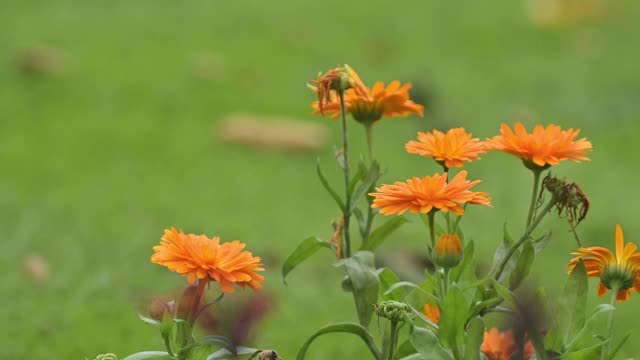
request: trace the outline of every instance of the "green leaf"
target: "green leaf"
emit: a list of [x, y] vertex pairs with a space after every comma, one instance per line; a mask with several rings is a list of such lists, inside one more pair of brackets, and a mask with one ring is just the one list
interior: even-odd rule
[[373, 253], [366, 251], [358, 251], [349, 258], [342, 259], [334, 265], [338, 267], [344, 267], [351, 281], [355, 301], [359, 320], [363, 326], [368, 327], [373, 311], [373, 304], [377, 303], [379, 286], [379, 279], [374, 266], [374, 257]]
[[179, 354], [185, 354], [192, 349], [202, 346], [215, 345], [221, 345], [225, 348], [230, 349], [234, 346], [230, 339], [224, 336], [208, 336], [202, 338], [199, 340], [186, 346], [179, 351]]
[[606, 340], [590, 347], [584, 348], [580, 348], [582, 349], [576, 351], [567, 353], [562, 359], [573, 360], [599, 360], [601, 357], [603, 346], [607, 344], [609, 340]]
[[346, 212], [346, 208], [343, 201], [342, 200], [339, 196], [333, 189], [323, 174], [321, 169], [320, 166], [320, 161], [318, 158], [316, 166], [317, 174], [323, 186], [331, 196], [338, 205], [344, 214]]
[[351, 202], [351, 211], [358, 206], [360, 202], [365, 195], [377, 181], [379, 177], [380, 173], [380, 169], [379, 165], [377, 161], [373, 161], [368, 171], [367, 176], [364, 180], [352, 195]]
[[414, 347], [411, 343], [409, 339], [407, 339], [401, 344], [399, 346], [394, 353], [394, 359], [400, 359], [415, 354], [417, 350]]
[[325, 334], [334, 333], [350, 333], [360, 337], [373, 355], [375, 359], [381, 359], [381, 354], [376, 345], [372, 335], [366, 328], [359, 324], [353, 323], [337, 323], [325, 326], [321, 328], [308, 338], [298, 351], [296, 359], [301, 360], [305, 358], [308, 349], [312, 342], [318, 337]]
[[[492, 266], [490, 272], [493, 273], [497, 270], [504, 257], [515, 243], [508, 230], [506, 222], [503, 227], [503, 240], [496, 250], [494, 257]], [[499, 281], [502, 282], [512, 270], [516, 263], [517, 259], [519, 255], [519, 250], [516, 250], [509, 260], [505, 268], [500, 277]]]
[[399, 289], [404, 288], [411, 288], [417, 290], [418, 290], [423, 294], [436, 301], [438, 301], [438, 298], [436, 297], [430, 292], [426, 290], [422, 287], [408, 281], [401, 281], [395, 283], [386, 290], [383, 294], [384, 295], [388, 295]]
[[205, 360], [211, 360], [229, 358], [237, 358], [237, 355], [246, 355], [255, 353], [258, 349], [247, 347], [239, 346], [235, 348], [235, 354], [225, 348], [220, 349], [217, 351], [209, 355]]
[[453, 360], [453, 357], [449, 351], [443, 348], [439, 341], [437, 336], [432, 331], [425, 328], [418, 327], [414, 327], [412, 332], [410, 335], [410, 340], [415, 349], [422, 355], [419, 359], [430, 360]]
[[145, 351], [143, 352], [139, 352], [126, 357], [122, 360], [157, 360], [170, 359], [174, 359], [174, 358], [164, 351]]
[[485, 327], [483, 319], [477, 316], [471, 320], [466, 336], [464, 360], [481, 360], [480, 352], [481, 345], [484, 339], [484, 333]]
[[141, 314], [138, 314], [138, 317], [143, 321], [148, 324], [158, 327], [162, 326], [161, 325], [161, 322], [151, 318], [145, 316]]
[[530, 271], [532, 265], [535, 259], [535, 253], [534, 249], [532, 245], [528, 240], [522, 246], [522, 250], [515, 267], [510, 276], [509, 281], [509, 288], [513, 290], [519, 287], [522, 282], [528, 275]]
[[439, 334], [440, 340], [444, 346], [452, 349], [464, 343], [464, 326], [468, 316], [468, 304], [461, 290], [457, 287], [453, 286], [445, 297], [441, 307], [441, 315], [439, 323]]
[[588, 292], [588, 280], [586, 268], [581, 259], [576, 265], [567, 280], [562, 296], [560, 300], [560, 304], [563, 309], [560, 313], [564, 323], [568, 325], [564, 330], [564, 338], [568, 340], [568, 334], [576, 334], [582, 329], [585, 323], [587, 298]]
[[607, 304], [601, 304], [596, 306], [588, 318], [585, 322], [584, 325], [570, 342], [567, 346], [567, 353], [572, 351], [583, 347], [585, 342], [588, 338], [588, 336], [592, 331], [596, 325], [596, 321], [599, 316], [610, 312], [616, 309], [614, 306]]
[[359, 232], [362, 238], [364, 239], [366, 231], [367, 231], [367, 223], [362, 212], [360, 208], [355, 208], [352, 213], [356, 219], [357, 219]]
[[366, 242], [361, 246], [361, 250], [365, 250], [374, 251], [383, 243], [385, 239], [405, 223], [409, 221], [406, 217], [402, 216], [393, 216], [373, 231]]
[[492, 282], [497, 294], [506, 302], [513, 307], [517, 307], [517, 301], [514, 294], [508, 289], [494, 279], [492, 279]]
[[380, 282], [380, 295], [383, 300], [393, 300], [402, 302], [405, 296], [405, 291], [401, 288], [397, 288], [387, 293], [390, 287], [399, 282], [399, 279], [395, 273], [391, 270], [387, 268], [383, 268], [378, 270], [378, 275]]
[[535, 253], [537, 254], [539, 253], [546, 247], [550, 240], [552, 236], [552, 232], [550, 232], [537, 239], [533, 242], [535, 245]]
[[618, 343], [613, 349], [609, 351], [608, 360], [612, 360], [619, 351], [630, 337], [632, 333], [631, 329]]
[[471, 239], [466, 245], [464, 249], [464, 254], [462, 262], [457, 266], [451, 270], [450, 276], [452, 281], [456, 282], [460, 281], [463, 274], [470, 274], [471, 281], [475, 280], [475, 276], [473, 266], [475, 248], [474, 247], [474, 243]]
[[325, 248], [331, 249], [331, 245], [327, 242], [320, 239], [312, 236], [305, 239], [301, 242], [298, 246], [286, 259], [282, 267], [282, 279], [286, 286], [286, 281], [285, 279], [289, 272], [320, 249]]
[[355, 174], [352, 177], [348, 189], [349, 193], [353, 193], [353, 192], [359, 181], [365, 177], [367, 173], [367, 170], [363, 160], [360, 160], [358, 164], [357, 170]]

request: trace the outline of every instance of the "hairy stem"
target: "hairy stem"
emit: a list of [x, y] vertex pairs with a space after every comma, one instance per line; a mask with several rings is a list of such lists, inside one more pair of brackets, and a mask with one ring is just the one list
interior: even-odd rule
[[[614, 311], [610, 311], [607, 324], [607, 339], [609, 339], [608, 343], [604, 345], [602, 351], [601, 360], [606, 360], [608, 357], [609, 344], [612, 342], [613, 329], [614, 315]], [[614, 306], [616, 300], [618, 289], [620, 287], [614, 287], [612, 290], [610, 305]]]
[[530, 206], [527, 218], [525, 229], [528, 229], [530, 225], [534, 215], [537, 201], [538, 189], [540, 180], [541, 170], [535, 169], [537, 170], [532, 170], [534, 177], [534, 181], [532, 194]]
[[348, 151], [348, 135], [346, 113], [346, 109], [344, 97], [344, 93], [341, 89], [338, 93], [340, 100], [342, 125], [343, 145], [344, 171], [345, 190], [346, 194], [345, 205], [345, 210], [343, 214], [344, 222], [343, 232], [344, 234], [343, 238], [345, 243], [343, 257], [350, 257], [351, 255], [350, 227], [351, 209], [351, 202], [350, 183], [349, 168], [350, 170]]

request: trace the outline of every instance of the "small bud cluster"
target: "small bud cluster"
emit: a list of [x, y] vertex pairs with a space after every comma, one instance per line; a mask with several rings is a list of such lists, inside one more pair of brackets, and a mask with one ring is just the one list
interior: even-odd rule
[[404, 321], [405, 315], [411, 319], [415, 316], [407, 304], [391, 300], [387, 300], [389, 301], [384, 301], [378, 304], [374, 304], [374, 310], [377, 315], [388, 319], [392, 321], [397, 322]]

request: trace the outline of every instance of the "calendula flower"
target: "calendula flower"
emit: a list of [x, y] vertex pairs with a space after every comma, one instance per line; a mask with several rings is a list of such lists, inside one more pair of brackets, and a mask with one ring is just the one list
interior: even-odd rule
[[501, 124], [501, 135], [496, 136], [486, 141], [489, 149], [501, 151], [514, 155], [522, 159], [529, 168], [546, 168], [550, 166], [559, 164], [561, 161], [570, 160], [576, 162], [591, 160], [584, 155], [592, 149], [592, 144], [585, 138], [575, 140], [581, 130], [568, 129], [563, 131], [558, 125], [550, 125], [545, 128], [538, 124], [530, 135], [522, 124], [516, 123], [513, 131], [505, 124]]
[[480, 159], [479, 155], [487, 153], [487, 149], [485, 143], [476, 138], [472, 138], [472, 134], [466, 132], [463, 127], [451, 129], [445, 133], [439, 131], [434, 129], [433, 132], [418, 132], [418, 141], [409, 141], [405, 146], [408, 153], [421, 155], [432, 158], [447, 168], [462, 167], [465, 162], [469, 162]]
[[318, 94], [318, 101], [313, 104], [317, 105], [318, 112], [323, 115], [325, 110], [325, 103], [331, 103], [336, 100], [337, 97], [334, 91], [343, 91], [350, 89], [356, 94], [364, 94], [368, 91], [362, 82], [358, 74], [350, 66], [346, 65], [329, 70], [325, 74], [319, 75], [316, 80], [312, 80], [317, 86], [307, 85]]
[[246, 245], [236, 240], [220, 244], [220, 237], [215, 237], [211, 239], [204, 235], [186, 234], [173, 228], [165, 231], [159, 246], [153, 246], [154, 253], [151, 258], [151, 262], [165, 266], [171, 270], [187, 277], [188, 282], [192, 284], [198, 279], [202, 282], [207, 283], [212, 280], [218, 282], [222, 291], [228, 293], [234, 292], [233, 284], [243, 287], [248, 286], [255, 290], [261, 289], [265, 278], [255, 272], [263, 270], [260, 257], [254, 257], [249, 251], [243, 251]]
[[425, 304], [423, 314], [430, 320], [435, 324], [439, 324], [440, 316], [441, 314], [439, 309], [438, 306], [433, 305], [429, 304]]
[[611, 289], [617, 290], [616, 296], [618, 301], [624, 301], [630, 299], [630, 291], [635, 288], [636, 291], [640, 292], [640, 253], [636, 253], [637, 247], [634, 243], [628, 243], [624, 246], [623, 232], [620, 225], [616, 225], [616, 233], [615, 238], [616, 250], [615, 256], [609, 249], [602, 247], [579, 248], [577, 252], [571, 254], [577, 256], [569, 262], [568, 267], [571, 272], [581, 259], [584, 263], [589, 277], [599, 277], [600, 281], [597, 291], [598, 295], [602, 297]]
[[433, 250], [432, 259], [435, 264], [443, 268], [448, 269], [452, 268], [459, 264], [463, 257], [463, 250], [461, 240], [457, 234], [448, 234], [444, 233], [436, 243]]
[[[510, 360], [513, 355], [518, 352], [518, 348], [514, 339], [511, 329], [503, 333], [499, 332], [497, 328], [493, 328], [489, 331], [485, 331], [483, 342], [481, 346], [481, 351], [486, 355], [489, 360]], [[531, 343], [529, 341], [524, 344], [523, 351], [523, 359], [530, 359], [536, 353]]]
[[428, 213], [434, 209], [446, 212], [450, 211], [461, 216], [464, 212], [462, 205], [466, 203], [486, 205], [490, 206], [490, 198], [486, 198], [487, 193], [468, 190], [482, 181], [478, 180], [474, 181], [466, 180], [467, 171], [461, 171], [447, 184], [448, 172], [443, 175], [435, 173], [433, 177], [427, 176], [423, 178], [415, 177], [404, 182], [397, 182], [392, 185], [384, 185], [375, 189], [379, 192], [368, 193], [375, 198], [371, 207], [381, 209], [380, 213], [387, 215], [396, 214], [401, 215], [407, 211], [414, 213]]
[[[353, 87], [345, 92], [344, 96], [346, 112], [352, 114], [355, 120], [368, 126], [384, 117], [404, 117], [414, 114], [423, 116], [424, 112], [424, 107], [410, 100], [409, 90], [413, 86], [409, 83], [403, 85], [397, 80], [391, 82], [386, 88], [383, 82], [376, 82], [372, 89], [365, 86], [361, 87]], [[336, 119], [340, 117], [341, 113], [341, 107], [338, 95], [334, 91], [324, 102], [319, 100], [311, 104], [317, 114], [330, 114], [332, 119]]]

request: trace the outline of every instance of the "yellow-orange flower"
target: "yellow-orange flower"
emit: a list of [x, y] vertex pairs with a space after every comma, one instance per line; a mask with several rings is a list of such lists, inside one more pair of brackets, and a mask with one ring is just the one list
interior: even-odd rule
[[577, 256], [569, 262], [568, 267], [572, 272], [580, 259], [584, 262], [589, 277], [600, 277], [600, 281], [597, 291], [599, 296], [603, 297], [609, 289], [618, 289], [616, 296], [618, 301], [628, 300], [630, 297], [630, 292], [634, 287], [636, 291], [640, 292], [640, 253], [636, 253], [637, 247], [634, 243], [628, 243], [624, 246], [623, 232], [620, 225], [616, 225], [616, 234], [615, 238], [616, 246], [616, 252], [615, 256], [609, 249], [602, 247], [579, 248], [577, 252], [571, 254]]
[[457, 234], [449, 234], [445, 233], [440, 236], [433, 249], [432, 260], [435, 264], [446, 269], [452, 268], [458, 265], [463, 259], [463, 250], [461, 240]]
[[[483, 342], [481, 346], [481, 351], [486, 355], [489, 360], [509, 360], [518, 350], [518, 349], [511, 330], [509, 330], [503, 333], [499, 332], [497, 328], [493, 328], [489, 331], [485, 331]], [[523, 359], [530, 359], [536, 353], [530, 341], [529, 341], [524, 344], [523, 353]]]
[[187, 234], [172, 227], [170, 231], [166, 229], [159, 245], [153, 247], [154, 253], [151, 258], [151, 262], [165, 266], [171, 270], [187, 277], [188, 282], [192, 284], [198, 279], [205, 282], [213, 280], [219, 283], [222, 291], [229, 293], [234, 292], [233, 284], [243, 287], [248, 286], [255, 290], [261, 289], [265, 278], [254, 271], [263, 271], [260, 257], [254, 257], [249, 251], [242, 251], [246, 245], [236, 240], [220, 244], [220, 237], [215, 237], [211, 239], [204, 235]]
[[486, 198], [487, 193], [470, 191], [470, 188], [481, 182], [480, 180], [472, 181], [466, 180], [467, 171], [461, 171], [447, 184], [448, 173], [441, 175], [436, 173], [433, 177], [427, 176], [423, 178], [415, 177], [404, 182], [397, 182], [392, 185], [383, 185], [375, 190], [379, 191], [368, 195], [375, 197], [371, 208], [381, 208], [380, 213], [387, 215], [396, 214], [401, 215], [407, 211], [414, 213], [428, 213], [434, 209], [446, 212], [451, 211], [458, 215], [464, 214], [464, 209], [461, 205], [465, 203], [490, 205], [490, 198]]
[[328, 71], [324, 74], [319, 76], [316, 80], [311, 80], [318, 86], [307, 85], [318, 94], [318, 101], [313, 104], [317, 104], [318, 113], [324, 115], [325, 111], [325, 104], [334, 101], [337, 97], [332, 90], [345, 90], [349, 88], [356, 94], [365, 94], [367, 90], [365, 86], [362, 82], [359, 76], [350, 66], [345, 64], [345, 65]]
[[535, 165], [542, 168], [558, 164], [562, 161], [569, 160], [576, 162], [584, 160], [589, 161], [590, 159], [584, 155], [592, 149], [592, 144], [585, 138], [574, 140], [579, 134], [580, 130], [569, 129], [563, 131], [558, 125], [550, 125], [545, 128], [541, 125], [537, 125], [531, 134], [527, 133], [526, 128], [519, 122], [514, 125], [514, 132], [505, 124], [501, 124], [501, 135], [496, 136], [486, 141], [489, 149], [507, 152]]
[[409, 141], [405, 146], [408, 153], [431, 157], [448, 168], [458, 167], [462, 167], [465, 162], [469, 162], [480, 159], [479, 155], [487, 153], [487, 149], [485, 143], [476, 138], [472, 138], [472, 133], [466, 133], [464, 127], [450, 129], [446, 134], [434, 129], [433, 132], [418, 132], [418, 141]]
[[[403, 85], [397, 80], [391, 82], [386, 88], [383, 82], [376, 82], [372, 89], [365, 86], [361, 87], [353, 87], [345, 92], [344, 96], [346, 110], [347, 114], [351, 113], [355, 120], [364, 124], [370, 124], [379, 120], [383, 117], [405, 117], [413, 114], [424, 115], [424, 107], [410, 100], [409, 91], [413, 86], [409, 83]], [[330, 96], [323, 105], [323, 101], [318, 101], [311, 103], [314, 109], [316, 114], [330, 114], [332, 119], [336, 119], [340, 117], [341, 112], [340, 102], [336, 93], [332, 92]]]
[[440, 316], [441, 314], [439, 309], [438, 306], [433, 305], [429, 304], [425, 304], [424, 306], [424, 310], [423, 314], [430, 320], [435, 324], [439, 324]]

